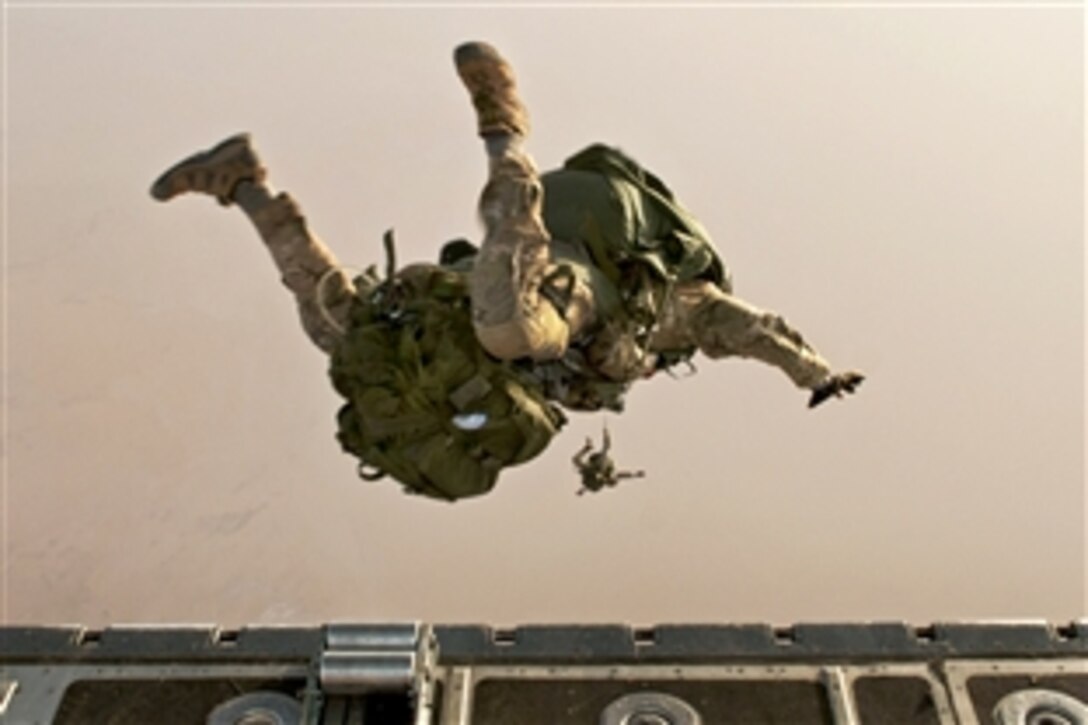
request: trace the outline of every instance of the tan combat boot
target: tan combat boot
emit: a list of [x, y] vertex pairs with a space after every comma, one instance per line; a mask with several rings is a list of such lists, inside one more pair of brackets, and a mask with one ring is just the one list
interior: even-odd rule
[[527, 113], [517, 94], [515, 77], [512, 68], [491, 45], [480, 42], [469, 42], [455, 48], [454, 58], [457, 72], [468, 91], [477, 114], [479, 135], [483, 137], [497, 135], [526, 136], [529, 130]]
[[239, 182], [246, 180], [258, 183], [264, 180], [266, 172], [250, 143], [250, 135], [242, 133], [230, 137], [208, 150], [197, 153], [179, 162], [164, 172], [151, 186], [151, 196], [160, 201], [166, 201], [185, 192], [198, 192], [215, 196], [222, 205], [232, 204], [232, 194]]

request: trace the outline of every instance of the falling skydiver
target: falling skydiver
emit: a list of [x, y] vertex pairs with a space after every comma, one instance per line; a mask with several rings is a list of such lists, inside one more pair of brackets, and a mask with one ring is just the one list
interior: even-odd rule
[[611, 447], [611, 436], [606, 425], [602, 435], [602, 445], [600, 451], [595, 451], [592, 439], [587, 438], [583, 448], [576, 453], [572, 461], [581, 479], [582, 487], [577, 491], [577, 495], [598, 492], [607, 487], [614, 487], [624, 480], [645, 477], [645, 472], [641, 470], [633, 471], [619, 471], [610, 453]]
[[864, 378], [857, 372], [838, 373], [781, 317], [734, 297], [730, 275], [701, 224], [684, 209], [664, 182], [619, 150], [597, 143], [570, 157], [561, 168], [541, 175], [524, 147], [529, 125], [511, 67], [490, 45], [473, 41], [455, 49], [455, 68], [470, 94], [489, 163], [489, 177], [478, 202], [485, 233], [479, 248], [461, 239], [444, 246], [438, 264], [416, 263], [395, 270], [390, 242], [388, 271], [383, 279], [373, 267], [353, 278], [309, 228], [296, 202], [286, 193], [275, 193], [247, 134], [236, 135], [167, 169], [152, 185], [151, 196], [163, 202], [188, 191], [212, 195], [224, 206], [237, 204], [252, 221], [298, 305], [304, 331], [330, 357], [332, 382], [347, 401], [338, 414], [340, 444], [359, 459], [363, 478], [395, 477], [409, 492], [451, 501], [490, 492], [503, 469], [538, 456], [566, 421], [562, 410], [621, 410], [628, 386], [701, 352], [711, 358], [749, 357], [777, 367], [810, 395], [809, 407], [854, 391]]

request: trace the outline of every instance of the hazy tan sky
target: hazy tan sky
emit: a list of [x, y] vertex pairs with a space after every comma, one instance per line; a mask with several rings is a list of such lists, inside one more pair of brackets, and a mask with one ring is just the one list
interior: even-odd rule
[[[24, 2], [6, 8], [6, 501], [4, 619], [10, 622], [301, 622], [419, 618], [441, 622], [630, 622], [903, 619], [919, 623], [971, 617], [1071, 618], [1085, 613], [1084, 322], [1084, 21], [1082, 8], [765, 7], [641, 8], [472, 8], [45, 6]], [[194, 196], [156, 205], [146, 189], [163, 167], [238, 130], [251, 130], [278, 186], [299, 198], [313, 226], [350, 266], [379, 261], [381, 232], [396, 227], [402, 260], [433, 259], [443, 240], [478, 233], [473, 206], [486, 170], [467, 98], [452, 69], [451, 49], [466, 38], [491, 40], [515, 63], [534, 124], [530, 150], [546, 169], [593, 140], [618, 144], [663, 177], [711, 230], [744, 298], [784, 314], [837, 367], [859, 367], [871, 376], [856, 399], [811, 411], [783, 374], [754, 362], [699, 360], [696, 376], [636, 387], [624, 416], [607, 416], [622, 466], [647, 469], [648, 478], [600, 495], [580, 497], [569, 458], [606, 417], [578, 414], [542, 458], [507, 473], [492, 496], [451, 506], [404, 496], [393, 483], [362, 483], [333, 438], [338, 399], [258, 238], [240, 212]]]

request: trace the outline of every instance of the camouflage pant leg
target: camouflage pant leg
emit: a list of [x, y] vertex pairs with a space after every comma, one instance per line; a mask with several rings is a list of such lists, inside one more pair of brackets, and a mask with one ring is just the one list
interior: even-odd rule
[[285, 193], [280, 193], [257, 209], [246, 210], [270, 253], [286, 287], [293, 293], [297, 303], [303, 328], [312, 341], [324, 351], [331, 353], [343, 336], [354, 291], [353, 281], [339, 266], [337, 259], [321, 240], [311, 233], [295, 201]]
[[779, 368], [799, 387], [813, 389], [825, 382], [830, 373], [829, 365], [781, 316], [757, 308], [705, 281], [694, 281], [677, 286], [666, 302], [660, 327], [651, 340], [651, 346], [659, 351], [681, 349], [694, 345], [710, 358], [734, 356], [754, 358]]
[[533, 160], [521, 150], [511, 149], [502, 155], [490, 158], [490, 177], [481, 195], [479, 209], [485, 228], [485, 236], [470, 276], [470, 287], [476, 335], [484, 348], [500, 359], [513, 359], [527, 356], [539, 360], [554, 359], [563, 356], [571, 337], [571, 330], [567, 322], [541, 293], [541, 286], [550, 270], [550, 238], [541, 217], [543, 192]]

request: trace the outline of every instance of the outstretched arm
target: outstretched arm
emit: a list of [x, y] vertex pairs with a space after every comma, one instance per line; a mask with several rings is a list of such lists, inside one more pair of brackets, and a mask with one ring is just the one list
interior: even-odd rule
[[755, 359], [780, 369], [799, 387], [812, 392], [810, 408], [830, 398], [853, 392], [863, 379], [858, 372], [833, 373], [827, 361], [793, 328], [779, 315], [756, 307], [707, 281], [698, 280], [678, 285], [666, 300], [662, 323], [651, 339], [651, 348], [660, 352], [694, 346], [710, 358], [737, 356]]

